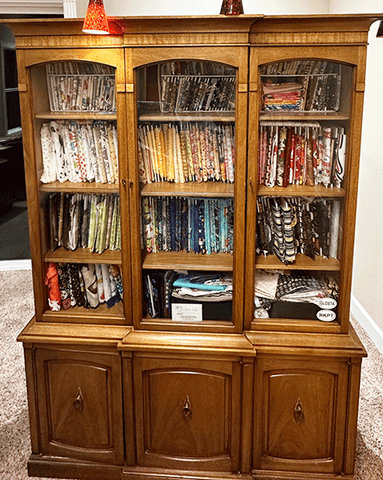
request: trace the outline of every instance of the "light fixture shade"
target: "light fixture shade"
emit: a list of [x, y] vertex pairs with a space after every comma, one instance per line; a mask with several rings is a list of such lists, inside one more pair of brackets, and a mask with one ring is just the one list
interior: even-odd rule
[[82, 31], [86, 33], [93, 34], [110, 34], [108, 22], [104, 7], [103, 0], [89, 0], [88, 8], [86, 14], [84, 22]]
[[227, 15], [239, 15], [244, 13], [242, 2], [242, 0], [223, 0], [221, 8], [220, 14]]
[[379, 25], [376, 37], [381, 38], [383, 37], [383, 20], [381, 20], [379, 24]]

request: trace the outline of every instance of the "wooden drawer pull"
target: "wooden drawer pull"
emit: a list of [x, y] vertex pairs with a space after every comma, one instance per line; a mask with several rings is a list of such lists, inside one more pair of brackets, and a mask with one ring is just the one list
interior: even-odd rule
[[187, 394], [185, 401], [184, 400], [183, 412], [184, 418], [187, 419], [189, 418], [192, 412], [191, 409], [191, 405], [190, 400]]
[[84, 401], [82, 393], [80, 388], [79, 386], [77, 393], [77, 395], [73, 403], [74, 408], [80, 410], [84, 409], [83, 408], [83, 403]]
[[300, 398], [299, 397], [294, 408], [294, 413], [295, 421], [298, 423], [302, 421], [303, 421], [304, 417], [303, 407], [302, 406]]

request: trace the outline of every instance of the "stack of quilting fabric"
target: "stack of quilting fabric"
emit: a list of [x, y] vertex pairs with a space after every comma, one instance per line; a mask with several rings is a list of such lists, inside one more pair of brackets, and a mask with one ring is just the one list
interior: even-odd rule
[[257, 201], [257, 254], [269, 255], [274, 254], [285, 264], [294, 263], [297, 254], [303, 254], [313, 259], [318, 256], [337, 258], [340, 226], [340, 209], [341, 205], [339, 200], [330, 200], [313, 198], [309, 199], [298, 197], [259, 197]]
[[122, 279], [120, 270], [118, 265], [94, 264], [61, 264], [49, 263], [46, 274], [46, 282], [48, 293], [48, 300], [49, 308], [53, 311], [57, 311], [76, 306], [88, 308], [95, 308], [104, 303], [110, 308], [120, 301], [123, 297]]
[[217, 181], [234, 183], [235, 149], [235, 137], [233, 125], [216, 124], [209, 122], [188, 122], [180, 125], [177, 123], [139, 124], [139, 164], [140, 180], [144, 183], [151, 183], [157, 181], [168, 181], [177, 183]]
[[59, 247], [74, 250], [78, 248], [88, 248], [93, 252], [102, 253], [105, 249], [116, 251], [121, 250], [121, 230], [120, 203], [118, 194], [85, 194], [55, 193], [48, 196], [49, 228], [50, 247], [52, 251]]
[[43, 173], [40, 179], [42, 183], [61, 182], [69, 181], [74, 183], [83, 182], [118, 183], [119, 179], [117, 130], [115, 121], [61, 121], [57, 120], [49, 123], [43, 123], [41, 130], [41, 138]]
[[183, 251], [207, 254], [216, 253], [232, 253], [234, 244], [234, 203], [232, 198], [204, 199], [185, 197], [143, 197], [142, 202], [142, 222], [143, 246], [148, 252], [169, 251], [178, 252]]
[[[333, 275], [322, 273], [312, 273], [301, 271], [293, 271], [285, 273], [275, 272], [257, 272], [255, 278], [254, 300], [255, 304], [255, 317], [261, 318], [264, 317], [306, 318], [315, 317], [315, 313], [320, 309], [321, 300], [325, 298], [337, 299], [339, 290], [338, 282]], [[309, 305], [316, 307], [309, 309]]]
[[269, 82], [262, 85], [263, 95], [263, 105], [265, 111], [292, 110], [303, 110], [303, 100], [304, 88], [302, 84], [298, 82], [274, 83]]

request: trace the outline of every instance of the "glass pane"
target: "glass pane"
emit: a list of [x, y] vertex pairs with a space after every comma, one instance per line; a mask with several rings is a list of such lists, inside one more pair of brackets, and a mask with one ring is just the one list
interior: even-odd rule
[[[41, 148], [41, 155], [37, 155], [37, 176], [41, 182], [40, 189], [40, 204], [45, 210], [41, 223], [43, 244], [41, 248], [45, 256], [47, 295], [46, 308], [54, 312], [70, 308], [73, 315], [96, 311], [117, 321], [123, 321], [121, 257], [121, 215], [120, 210], [118, 146], [115, 91], [115, 69], [101, 64], [74, 61], [61, 61], [32, 67], [35, 128], [38, 133], [35, 146]], [[59, 300], [52, 297], [58, 289], [60, 293]]]
[[290, 60], [260, 66], [261, 89], [262, 93], [260, 109], [258, 155], [258, 179], [255, 302], [255, 317], [336, 321], [341, 263], [342, 226], [347, 168], [349, 116], [353, 68], [338, 63], [321, 60]]
[[[234, 231], [235, 132], [235, 113], [236, 69], [219, 63], [196, 61], [169, 61], [137, 69], [138, 101], [138, 137], [139, 171], [141, 186], [141, 241], [144, 254], [143, 267], [144, 314], [148, 318], [168, 318], [181, 322], [194, 322], [210, 320], [231, 320], [232, 302]], [[155, 263], [157, 268], [150, 268]]]

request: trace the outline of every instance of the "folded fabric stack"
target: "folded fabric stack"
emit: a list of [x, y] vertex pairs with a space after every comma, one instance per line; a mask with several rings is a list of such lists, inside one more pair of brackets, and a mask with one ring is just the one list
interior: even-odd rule
[[212, 199], [199, 199], [187, 197], [142, 197], [142, 223], [143, 247], [149, 252], [169, 251], [180, 252], [180, 251], [211, 254], [212, 253], [231, 253], [233, 249], [234, 235], [234, 202], [232, 198]]
[[48, 300], [49, 308], [53, 311], [57, 311], [76, 306], [88, 308], [95, 308], [104, 303], [110, 308], [120, 301], [123, 297], [122, 280], [120, 270], [118, 265], [95, 264], [61, 264], [49, 263], [46, 274], [46, 282], [48, 293]]
[[303, 110], [303, 104], [304, 86], [298, 82], [274, 83], [269, 82], [262, 85], [263, 95], [263, 111], [294, 110]]
[[110, 121], [61, 121], [57, 120], [49, 123], [43, 123], [41, 130], [41, 137], [43, 172], [40, 179], [42, 183], [61, 182], [69, 181], [75, 183], [82, 182], [119, 183], [118, 148], [116, 122]]
[[233, 283], [231, 275], [201, 273], [197, 274], [181, 274], [173, 283], [173, 288], [172, 297], [180, 299], [198, 302], [220, 302], [230, 300], [232, 299]]
[[261, 67], [261, 74], [263, 78], [263, 87], [264, 101], [263, 110], [267, 111], [278, 110], [331, 111], [338, 111], [340, 106], [341, 74], [341, 65], [334, 62], [312, 61], [306, 60], [304, 61], [296, 61], [280, 62], [271, 64]]
[[107, 249], [115, 251], [121, 250], [121, 232], [120, 203], [118, 194], [81, 194], [55, 193], [48, 196], [47, 210], [49, 214], [49, 237], [50, 247], [52, 251], [59, 247], [74, 250], [78, 248], [87, 248], [94, 252], [101, 253]]

